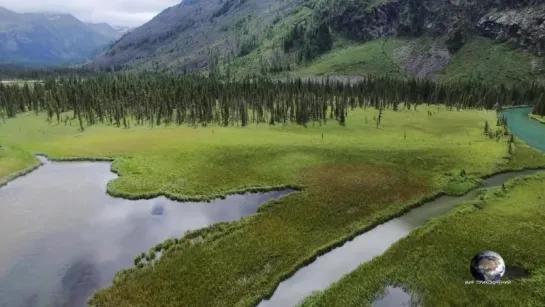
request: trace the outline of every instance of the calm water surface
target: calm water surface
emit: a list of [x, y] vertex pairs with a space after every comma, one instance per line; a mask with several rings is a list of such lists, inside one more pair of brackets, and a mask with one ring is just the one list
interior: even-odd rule
[[528, 114], [531, 112], [532, 108], [515, 108], [502, 111], [502, 114], [506, 117], [509, 128], [513, 134], [531, 146], [541, 151], [545, 151], [545, 125], [533, 119], [529, 118]]
[[394, 287], [388, 286], [383, 293], [383, 297], [379, 299], [372, 303], [372, 307], [412, 307], [416, 305], [411, 302], [412, 299], [410, 295], [402, 289], [398, 287]]
[[209, 203], [177, 203], [163, 197], [151, 200], [133, 201], [110, 197], [105, 193], [107, 182], [117, 177], [110, 170], [110, 162], [49, 162], [44, 158], [40, 158], [45, 164], [33, 172], [17, 179], [0, 189], [0, 205], [2, 209], [0, 216], [0, 307], [20, 306], [29, 307], [85, 306], [87, 298], [98, 288], [109, 285], [118, 270], [132, 266], [134, 257], [168, 238], [183, 236], [185, 231], [204, 227], [219, 222], [236, 220], [256, 212], [260, 204], [287, 194], [290, 190], [275, 192], [229, 196], [225, 199]]

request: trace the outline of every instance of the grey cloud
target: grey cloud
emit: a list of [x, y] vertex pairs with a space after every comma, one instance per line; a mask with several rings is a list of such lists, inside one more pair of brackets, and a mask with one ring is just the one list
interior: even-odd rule
[[114, 25], [129, 26], [137, 26], [142, 24], [149, 20], [165, 8], [175, 5], [181, 0], [83, 0], [67, 0], [0, 0], [0, 6], [18, 12], [52, 12], [69, 13], [86, 22], [107, 22]]

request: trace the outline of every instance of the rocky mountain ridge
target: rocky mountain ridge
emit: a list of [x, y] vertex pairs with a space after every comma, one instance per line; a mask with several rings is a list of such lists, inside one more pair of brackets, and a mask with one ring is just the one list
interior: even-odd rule
[[[243, 58], [242, 62], [268, 60], [273, 52], [277, 60], [293, 64], [295, 48], [282, 49], [282, 44], [288, 37], [290, 28], [297, 22], [303, 24], [307, 32], [327, 26], [335, 40], [348, 40], [359, 44], [387, 37], [439, 37], [442, 41], [416, 57], [417, 61], [403, 67], [406, 71], [425, 77], [447, 65], [451, 55], [457, 52], [471, 37], [482, 36], [493, 38], [499, 43], [508, 42], [513, 46], [541, 56], [545, 45], [545, 34], [543, 22], [545, 15], [543, 7], [545, 0], [483, 0], [479, 1], [461, 0], [315, 0], [300, 1], [296, 0], [273, 1], [260, 0], [188, 0], [165, 10], [148, 23], [136, 29], [118, 41], [109, 51], [93, 63], [99, 67], [142, 68], [181, 71], [188, 67], [203, 68], [213, 66], [217, 58]], [[415, 59], [414, 48], [410, 47], [397, 55], [402, 59]], [[300, 49], [307, 48], [308, 33], [302, 33], [299, 38]], [[439, 59], [430, 64], [429, 57]], [[327, 52], [327, 48], [321, 48], [320, 52]], [[419, 67], [432, 67], [422, 71]]]
[[483, 36], [490, 37], [502, 42], [506, 42], [516, 47], [527, 50], [541, 57], [545, 51], [545, 8], [541, 6], [521, 9], [493, 12], [481, 18], [478, 23], [478, 27]]

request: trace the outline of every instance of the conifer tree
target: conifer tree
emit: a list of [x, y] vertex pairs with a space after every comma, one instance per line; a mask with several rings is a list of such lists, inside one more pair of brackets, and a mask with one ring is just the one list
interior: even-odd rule
[[378, 115], [376, 127], [378, 128], [380, 126], [383, 114], [383, 111], [382, 104], [379, 109], [379, 113]]

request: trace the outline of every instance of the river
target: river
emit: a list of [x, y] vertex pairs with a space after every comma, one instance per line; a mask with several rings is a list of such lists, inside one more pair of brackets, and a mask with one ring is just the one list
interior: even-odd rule
[[27, 175], [16, 179], [0, 189], [0, 202], [2, 209], [0, 222], [0, 307], [73, 307], [86, 306], [87, 299], [96, 289], [110, 285], [114, 275], [118, 270], [133, 266], [134, 257], [168, 238], [181, 237], [185, 231], [204, 227], [219, 222], [236, 220], [256, 212], [260, 204], [287, 194], [292, 190], [229, 196], [225, 199], [207, 203], [178, 203], [162, 197], [150, 200], [133, 201], [110, 197], [105, 193], [107, 182], [117, 177], [110, 170], [110, 162], [52, 162], [40, 157], [44, 165]]
[[545, 125], [529, 117], [528, 114], [531, 112], [532, 108], [514, 108], [505, 110], [502, 113], [507, 120], [509, 128], [515, 136], [534, 148], [538, 149], [545, 152]]

